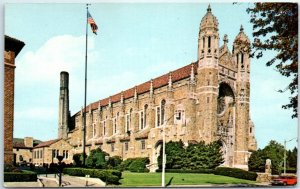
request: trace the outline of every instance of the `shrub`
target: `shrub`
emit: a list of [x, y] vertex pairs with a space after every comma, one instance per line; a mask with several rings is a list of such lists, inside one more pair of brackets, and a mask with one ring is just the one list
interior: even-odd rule
[[103, 151], [99, 148], [96, 149], [91, 151], [89, 155], [86, 160], [86, 163], [85, 163], [87, 167], [92, 168], [96, 168], [103, 169], [107, 167], [107, 162], [105, 160], [105, 156], [109, 156], [109, 154]]
[[253, 180], [255, 181], [257, 177], [257, 173], [236, 168], [223, 167], [219, 167], [215, 169], [214, 174], [218, 175], [222, 175], [232, 177], [243, 179], [249, 180]]
[[128, 170], [129, 165], [131, 164], [134, 159], [128, 158], [130, 159], [127, 159], [121, 162], [122, 163], [118, 166], [118, 170], [122, 171], [127, 170]]
[[[176, 173], [202, 173], [213, 174], [214, 172], [214, 170], [212, 169], [196, 169], [198, 170], [194, 169], [196, 170], [180, 169], [165, 169], [165, 172]], [[162, 172], [162, 169], [157, 169], [156, 172]]]
[[109, 168], [118, 168], [122, 161], [122, 160], [120, 156], [112, 156], [114, 157], [110, 157], [107, 163], [108, 163]]
[[29, 171], [24, 171], [20, 172], [4, 172], [4, 182], [26, 182], [37, 181], [37, 174], [33, 172]]
[[62, 172], [71, 176], [81, 176], [90, 175], [91, 178], [98, 178], [104, 181], [108, 184], [119, 184], [119, 180], [121, 179], [122, 174], [120, 171], [116, 170], [105, 170], [93, 169], [75, 168], [65, 168]]
[[146, 158], [134, 158], [128, 167], [128, 170], [132, 172], [143, 172], [147, 171], [149, 172], [147, 168], [146, 170], [146, 164], [150, 163], [149, 162], [149, 158], [148, 157]]

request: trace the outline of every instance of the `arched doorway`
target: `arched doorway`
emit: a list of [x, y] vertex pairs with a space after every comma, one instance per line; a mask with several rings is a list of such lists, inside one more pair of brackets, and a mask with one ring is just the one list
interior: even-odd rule
[[160, 154], [160, 151], [162, 147], [163, 142], [162, 140], [158, 140], [155, 144], [155, 145], [152, 152], [152, 156], [151, 163], [149, 168], [150, 172], [155, 172], [155, 169], [156, 171], [159, 167], [158, 166], [158, 162], [157, 160]]
[[218, 104], [217, 111], [218, 119], [217, 124], [217, 133], [218, 137], [222, 142], [222, 150], [223, 154], [224, 162], [221, 166], [231, 166], [233, 158], [235, 135], [234, 136], [235, 118], [235, 95], [233, 91], [231, 86], [228, 83], [222, 82], [219, 86]]

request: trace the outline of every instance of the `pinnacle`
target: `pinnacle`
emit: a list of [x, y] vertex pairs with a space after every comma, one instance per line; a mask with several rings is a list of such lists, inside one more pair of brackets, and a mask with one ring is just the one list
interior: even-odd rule
[[243, 25], [241, 25], [240, 30], [242, 33], [244, 30]]
[[207, 10], [207, 12], [211, 12], [211, 7], [209, 3]]

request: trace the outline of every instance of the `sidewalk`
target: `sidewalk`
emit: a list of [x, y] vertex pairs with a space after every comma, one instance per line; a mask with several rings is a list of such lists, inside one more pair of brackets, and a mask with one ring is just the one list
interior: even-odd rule
[[[58, 177], [53, 174], [49, 174], [48, 173], [47, 178], [45, 174], [41, 175], [38, 175], [38, 181], [36, 182], [6, 182], [4, 183], [4, 187], [23, 187], [21, 188], [28, 187], [35, 187], [33, 188], [42, 187], [58, 187], [59, 181], [58, 182]], [[66, 175], [62, 175], [62, 187], [105, 187], [105, 183], [99, 179], [97, 178], [92, 178], [78, 177]]]
[[[94, 178], [90, 178], [86, 179], [85, 177], [78, 177], [66, 175], [63, 175], [62, 178], [62, 187], [105, 187], [105, 183], [100, 180], [101, 179]], [[44, 187], [58, 187], [58, 178], [56, 175], [56, 179], [54, 174], [51, 174], [46, 176], [47, 175], [39, 175], [38, 177], [44, 185]]]

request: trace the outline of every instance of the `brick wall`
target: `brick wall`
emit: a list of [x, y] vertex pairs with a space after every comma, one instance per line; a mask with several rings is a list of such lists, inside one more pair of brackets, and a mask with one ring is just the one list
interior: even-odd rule
[[4, 163], [12, 163], [13, 161], [13, 134], [14, 114], [14, 72], [15, 66], [14, 64], [15, 56], [14, 52], [9, 51], [9, 52], [5, 51], [4, 55], [5, 67], [4, 88], [4, 141]]

